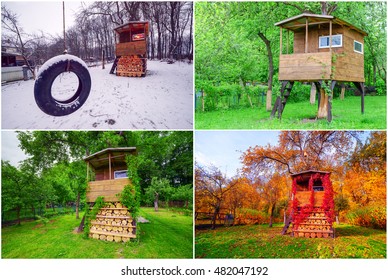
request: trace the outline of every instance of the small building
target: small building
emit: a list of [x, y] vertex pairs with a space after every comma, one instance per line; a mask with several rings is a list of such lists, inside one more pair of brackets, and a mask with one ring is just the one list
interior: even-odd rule
[[86, 200], [88, 204], [93, 205], [97, 198], [102, 196], [107, 203], [107, 207], [101, 208], [95, 219], [91, 221], [90, 233], [89, 236], [96, 239], [119, 242], [122, 241], [126, 242], [131, 238], [136, 238], [136, 221], [131, 216], [131, 214], [125, 206], [120, 203], [119, 195], [126, 185], [132, 184], [127, 175], [127, 171], [126, 156], [130, 154], [136, 154], [136, 147], [126, 147], [124, 148], [108, 148], [93, 154], [84, 159], [87, 164], [87, 169], [88, 187], [86, 195]]
[[[320, 15], [304, 13], [274, 24], [280, 28], [279, 80], [282, 84], [281, 92], [281, 96], [278, 100], [271, 115], [273, 117], [278, 110], [280, 117], [286, 103], [287, 99], [291, 92], [294, 82], [307, 82], [314, 83], [320, 91], [330, 87], [331, 92], [337, 82], [352, 82], [358, 88], [361, 93], [361, 111], [364, 112], [364, 38], [368, 33], [351, 24], [339, 18], [329, 15]], [[328, 103], [328, 110], [327, 118], [331, 122], [331, 105], [330, 100], [323, 100]], [[325, 86], [324, 82], [329, 84]]]
[[136, 76], [138, 77], [146, 75], [147, 65], [147, 40], [149, 32], [149, 23], [142, 21], [133, 21], [125, 24], [121, 25], [114, 29], [116, 36], [116, 58], [111, 70], [110, 73], [113, 74], [116, 68], [116, 75], [123, 76]]
[[282, 233], [284, 235], [292, 222], [292, 232], [293, 236], [314, 238], [317, 237], [334, 237], [334, 232], [332, 227], [334, 216], [334, 195], [332, 185], [330, 179], [330, 172], [313, 170], [309, 170], [291, 175], [292, 181], [292, 188], [290, 204], [290, 214]]

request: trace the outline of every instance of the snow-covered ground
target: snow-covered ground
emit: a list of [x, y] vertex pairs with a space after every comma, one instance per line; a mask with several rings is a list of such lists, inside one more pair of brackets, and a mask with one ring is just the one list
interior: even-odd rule
[[[80, 109], [69, 115], [61, 117], [55, 117], [47, 115], [40, 110], [34, 101], [34, 80], [22, 81], [2, 85], [1, 91], [2, 121], [2, 129], [121, 129], [125, 130], [140, 129], [193, 129], [193, 65], [182, 62], [176, 62], [172, 64], [156, 61], [148, 61], [148, 72], [145, 78], [125, 77], [120, 77], [109, 73], [112, 64], [108, 64], [103, 71], [101, 67], [89, 68], [92, 80], [92, 88], [88, 99]], [[55, 87], [60, 90], [62, 82], [64, 89], [73, 90], [66, 78], [72, 79], [71, 75], [64, 75], [61, 81], [55, 80]]]

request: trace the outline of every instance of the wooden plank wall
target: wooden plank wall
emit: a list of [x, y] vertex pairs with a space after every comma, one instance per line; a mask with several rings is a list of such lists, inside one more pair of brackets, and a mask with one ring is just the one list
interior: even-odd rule
[[[363, 36], [357, 32], [347, 27], [333, 26], [332, 35], [342, 34], [343, 38], [343, 47], [333, 47], [332, 51], [335, 56], [335, 60], [332, 64], [331, 57], [329, 61], [327, 57], [322, 57], [320, 53], [329, 53], [330, 48], [323, 48], [319, 49], [319, 36], [329, 36], [329, 29], [324, 26], [309, 27], [309, 32], [308, 51], [311, 56], [302, 56], [304, 53], [305, 35], [304, 30], [299, 32], [294, 32], [294, 51], [293, 58], [281, 55], [279, 65], [279, 80], [283, 80], [310, 81], [322, 79], [331, 79], [339, 81], [360, 82], [365, 82], [364, 73], [364, 55], [359, 53], [354, 52], [354, 40], [364, 44]], [[328, 67], [319, 69], [312, 61], [319, 61], [327, 65]], [[321, 74], [325, 71], [325, 75]], [[331, 63], [333, 68], [330, 67]]]
[[145, 55], [146, 53], [147, 48], [146, 45], [146, 41], [144, 40], [145, 41], [130, 42], [124, 43], [120, 43], [116, 44], [116, 56], [120, 56], [137, 55]]
[[329, 79], [331, 72], [331, 57], [330, 53], [309, 53], [305, 54], [304, 53], [300, 54], [282, 55], [281, 54], [279, 62], [279, 80], [304, 81], [312, 80]]
[[88, 183], [89, 188], [88, 189], [86, 195], [86, 201], [89, 202], [93, 202], [95, 201], [97, 197], [102, 196], [104, 197], [104, 201], [109, 202], [114, 202], [119, 201], [119, 200], [116, 195], [117, 194], [121, 192], [124, 188], [125, 186], [131, 183], [129, 179], [127, 178], [123, 178], [121, 179], [107, 180], [97, 181], [93, 181]]
[[[106, 168], [95, 170], [95, 175], [96, 173], [95, 179], [96, 181], [103, 180], [109, 180], [109, 169], [107, 166]], [[127, 166], [126, 165], [122, 165], [120, 166], [112, 166], [111, 171], [111, 178], [114, 179], [114, 171], [127, 170]]]
[[[300, 204], [300, 206], [309, 205], [310, 203], [310, 199], [311, 191], [299, 191], [301, 192], [296, 192], [296, 196], [295, 196], [298, 200]], [[317, 207], [322, 206], [324, 194], [324, 192], [314, 192], [314, 206]]]

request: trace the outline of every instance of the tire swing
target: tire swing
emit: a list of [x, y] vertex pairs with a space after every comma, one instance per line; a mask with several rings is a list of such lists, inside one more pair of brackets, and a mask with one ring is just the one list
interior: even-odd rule
[[[52, 58], [42, 65], [35, 82], [34, 93], [35, 100], [39, 108], [45, 113], [52, 116], [63, 116], [71, 114], [80, 108], [86, 101], [89, 95], [91, 87], [91, 79], [90, 74], [84, 61], [74, 55], [64, 54]], [[52, 93], [52, 86], [56, 78], [61, 74], [67, 72], [73, 72], [78, 78], [79, 83], [78, 88], [72, 96], [67, 98], [64, 100], [54, 97]]]

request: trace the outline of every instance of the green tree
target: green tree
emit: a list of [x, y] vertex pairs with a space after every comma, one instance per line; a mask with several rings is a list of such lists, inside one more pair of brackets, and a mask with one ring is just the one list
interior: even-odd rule
[[151, 184], [147, 189], [145, 194], [148, 201], [153, 201], [154, 205], [155, 212], [157, 212], [159, 207], [159, 201], [160, 199], [166, 202], [168, 202], [170, 198], [172, 190], [168, 180], [165, 178], [161, 178], [153, 177], [151, 183]]

